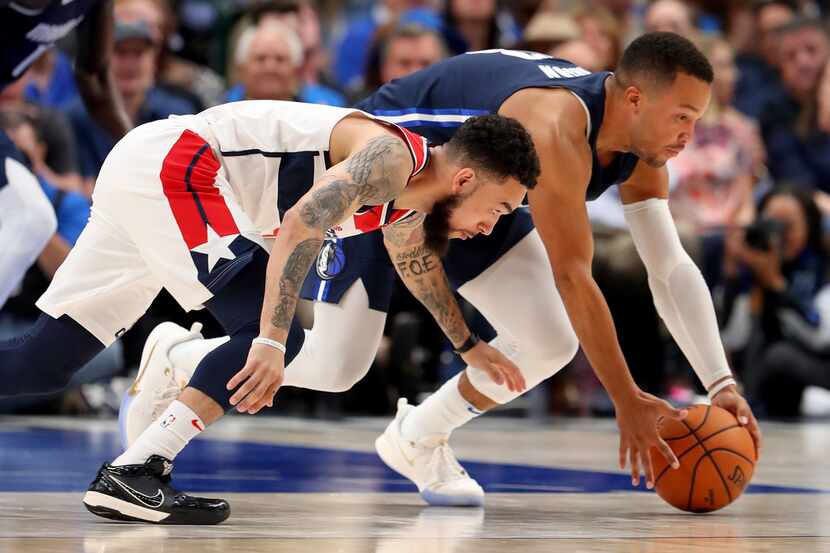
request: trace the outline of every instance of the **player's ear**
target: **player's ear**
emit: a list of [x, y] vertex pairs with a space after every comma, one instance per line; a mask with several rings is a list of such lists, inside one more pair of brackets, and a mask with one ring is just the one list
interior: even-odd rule
[[642, 104], [642, 91], [637, 87], [632, 85], [627, 87], [624, 92], [624, 98], [627, 105], [636, 113], [641, 108]]
[[465, 167], [458, 170], [453, 178], [452, 185], [452, 191], [453, 195], [465, 195], [469, 193], [475, 184], [475, 171], [471, 168]]

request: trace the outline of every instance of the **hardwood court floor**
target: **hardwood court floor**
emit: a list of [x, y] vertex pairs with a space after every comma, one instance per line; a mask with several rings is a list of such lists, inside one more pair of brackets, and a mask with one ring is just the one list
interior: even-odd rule
[[409, 484], [384, 468], [372, 453], [371, 443], [386, 421], [365, 419], [337, 422], [238, 416], [221, 422], [179, 457], [173, 479], [182, 488], [229, 499], [233, 513], [226, 523], [213, 527], [170, 527], [117, 523], [94, 517], [81, 507], [80, 496], [100, 463], [118, 453], [114, 422], [73, 419], [0, 418], [0, 553], [110, 553], [133, 552], [161, 553], [368, 552], [374, 553], [607, 552], [830, 552], [830, 424], [765, 425], [766, 447], [751, 488], [734, 505], [710, 515], [690, 515], [672, 509], [651, 492], [631, 491], [628, 477], [614, 468], [616, 436], [612, 421], [558, 420], [545, 424], [482, 418], [453, 437], [458, 455], [489, 492], [485, 509], [427, 508]]

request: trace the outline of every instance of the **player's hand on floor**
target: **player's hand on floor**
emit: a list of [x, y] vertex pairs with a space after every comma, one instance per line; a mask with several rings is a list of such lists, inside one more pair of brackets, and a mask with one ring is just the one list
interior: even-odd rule
[[245, 366], [231, 378], [227, 385], [228, 391], [239, 387], [230, 399], [230, 403], [243, 413], [254, 414], [264, 407], [273, 405], [273, 398], [284, 379], [284, 354], [267, 345], [259, 344], [253, 344], [249, 352]]
[[507, 386], [509, 390], [516, 392], [523, 392], [526, 388], [526, 383], [522, 374], [517, 366], [499, 351], [484, 341], [480, 341], [472, 348], [461, 356], [467, 365], [475, 367], [485, 371], [496, 384]]
[[746, 399], [741, 396], [734, 385], [726, 387], [715, 395], [711, 402], [711, 404], [722, 408], [732, 413], [741, 425], [746, 427], [753, 439], [755, 445], [756, 461], [760, 456], [762, 445], [762, 435], [757, 421]]
[[639, 486], [641, 469], [645, 476], [648, 488], [653, 488], [655, 481], [654, 469], [651, 460], [650, 451], [653, 447], [662, 454], [673, 468], [679, 468], [679, 462], [672, 450], [659, 434], [659, 426], [661, 421], [666, 418], [681, 420], [686, 417], [688, 411], [675, 408], [667, 402], [643, 391], [638, 391], [635, 395], [616, 405], [616, 417], [620, 433], [619, 466], [623, 470], [628, 461], [631, 465], [632, 485]]

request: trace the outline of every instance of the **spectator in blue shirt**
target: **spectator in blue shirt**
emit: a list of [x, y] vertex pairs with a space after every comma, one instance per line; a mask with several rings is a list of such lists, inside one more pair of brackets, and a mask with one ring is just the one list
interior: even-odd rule
[[[340, 86], [346, 90], [361, 88], [360, 81], [365, 69], [369, 50], [376, 32], [380, 26], [398, 21], [402, 23], [415, 22], [424, 23], [418, 20], [421, 14], [413, 14], [414, 19], [407, 20], [403, 15], [409, 10], [418, 12], [434, 10], [437, 3], [433, 0], [382, 0], [373, 6], [372, 10], [367, 14], [349, 22], [341, 38], [334, 46], [335, 63], [334, 68], [334, 76]], [[427, 8], [422, 10], [416, 8]]]
[[341, 106], [345, 105], [345, 99], [338, 94], [321, 89], [303, 87], [301, 81], [301, 70], [303, 62], [303, 48], [299, 37], [292, 28], [276, 20], [266, 20], [258, 25], [247, 28], [240, 34], [235, 53], [240, 82], [229, 90], [226, 97], [226, 101], [253, 100], [272, 100], [295, 101]]
[[783, 96], [778, 75], [778, 41], [774, 31], [792, 21], [796, 16], [796, 5], [790, 0], [757, 0], [753, 8], [756, 51], [739, 55], [736, 59], [739, 78], [736, 84], [734, 104], [739, 111], [756, 120], [760, 117], [766, 104]]
[[[180, 97], [174, 96], [155, 86], [156, 62], [159, 45], [156, 37], [147, 23], [141, 20], [128, 22], [116, 20], [114, 31], [114, 43], [111, 64], [115, 85], [122, 98], [127, 114], [136, 125], [165, 118], [172, 114], [194, 113], [198, 108]], [[76, 102], [67, 110], [76, 136], [79, 153], [80, 171], [86, 182], [86, 190], [90, 193], [96, 177], [105, 158], [116, 141], [94, 121], [80, 102]]]
[[298, 98], [304, 102], [340, 106], [346, 106], [346, 98], [324, 71], [324, 67], [327, 62], [326, 53], [323, 47], [319, 17], [310, 0], [267, 0], [249, 10], [254, 26], [274, 21], [284, 24], [296, 32], [303, 49], [303, 60], [300, 71], [300, 87]]
[[767, 104], [761, 117], [761, 130], [768, 154], [769, 171], [776, 180], [789, 182], [809, 189], [830, 192], [830, 134], [819, 127], [818, 120], [819, 103], [818, 94], [822, 73], [830, 57], [830, 41], [821, 21], [817, 19], [799, 18], [777, 31], [779, 46], [779, 65], [782, 83], [787, 96]]

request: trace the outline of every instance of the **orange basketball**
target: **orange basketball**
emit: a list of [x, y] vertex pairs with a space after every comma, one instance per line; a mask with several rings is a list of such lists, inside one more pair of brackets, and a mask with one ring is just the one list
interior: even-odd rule
[[659, 496], [678, 509], [693, 512], [709, 512], [723, 508], [739, 497], [752, 477], [756, 460], [753, 440], [746, 428], [742, 427], [731, 413], [721, 408], [707, 405], [694, 405], [689, 408], [687, 418], [682, 421], [668, 420], [661, 429], [660, 434], [672, 449], [680, 462], [680, 469], [673, 470], [662, 455], [656, 450], [650, 451], [655, 473], [655, 489]]

